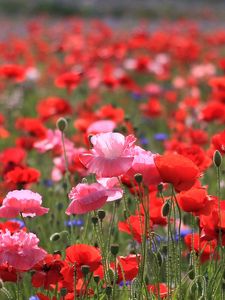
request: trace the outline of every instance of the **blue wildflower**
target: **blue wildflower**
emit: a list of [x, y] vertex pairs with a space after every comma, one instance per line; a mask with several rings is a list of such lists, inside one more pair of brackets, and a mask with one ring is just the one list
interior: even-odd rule
[[48, 187], [52, 187], [53, 185], [53, 181], [50, 179], [43, 179], [42, 183], [43, 183], [44, 186]]
[[149, 140], [145, 137], [144, 136], [140, 137], [140, 143], [143, 145], [148, 145], [149, 144]]
[[65, 226], [70, 227], [74, 226], [77, 227], [82, 227], [84, 225], [84, 221], [81, 219], [76, 219], [67, 221], [64, 222]]
[[168, 139], [168, 135], [165, 133], [157, 133], [155, 134], [154, 135], [154, 139], [157, 141], [163, 141], [167, 139]]

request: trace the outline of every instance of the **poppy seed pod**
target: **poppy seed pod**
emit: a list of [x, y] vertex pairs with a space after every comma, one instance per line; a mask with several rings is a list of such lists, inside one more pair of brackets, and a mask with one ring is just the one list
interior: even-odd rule
[[92, 223], [95, 225], [98, 223], [98, 218], [94, 216], [91, 218]]
[[95, 283], [98, 284], [100, 280], [100, 279], [99, 275], [94, 275], [93, 280], [94, 278]]
[[106, 295], [109, 296], [111, 295], [112, 291], [112, 287], [111, 286], [107, 286], [105, 289]]
[[99, 210], [98, 212], [98, 216], [101, 221], [104, 219], [106, 214], [104, 210]]
[[191, 265], [189, 268], [189, 270], [188, 275], [191, 280], [194, 280], [195, 276], [195, 271], [193, 266]]
[[157, 188], [160, 194], [161, 192], [162, 194], [163, 188], [163, 183], [159, 183], [161, 184], [158, 184]]
[[87, 265], [82, 265], [81, 268], [81, 270], [84, 276], [86, 276], [90, 271], [90, 267]]
[[138, 184], [142, 183], [143, 177], [143, 175], [139, 173], [138, 173], [134, 175], [135, 180]]
[[214, 165], [218, 168], [219, 168], [222, 162], [222, 158], [221, 154], [217, 149], [214, 153], [213, 158]]
[[164, 217], [168, 216], [170, 208], [170, 204], [169, 201], [166, 201], [162, 209], [162, 213]]
[[110, 249], [112, 254], [115, 256], [118, 254], [119, 250], [119, 245], [117, 244], [112, 244]]
[[60, 293], [61, 296], [64, 297], [67, 295], [67, 289], [65, 288], [61, 288]]
[[58, 119], [56, 125], [58, 129], [62, 132], [63, 132], [67, 129], [68, 125], [68, 123], [66, 119], [61, 117], [61, 118]]
[[57, 241], [61, 238], [60, 233], [57, 232], [53, 234], [50, 236], [50, 241], [53, 242]]

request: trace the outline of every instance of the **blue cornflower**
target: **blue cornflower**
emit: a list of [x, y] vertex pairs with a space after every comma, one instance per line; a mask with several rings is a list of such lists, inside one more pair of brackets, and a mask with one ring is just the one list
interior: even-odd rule
[[132, 92], [131, 94], [131, 98], [136, 101], [137, 101], [141, 100], [142, 96], [140, 93], [136, 92]]
[[143, 145], [148, 145], [149, 144], [149, 140], [145, 137], [144, 136], [140, 137], [140, 143]]
[[67, 221], [64, 222], [65, 226], [70, 227], [74, 226], [77, 227], [82, 227], [84, 225], [84, 221], [81, 219], [76, 219]]
[[157, 133], [155, 134], [154, 135], [154, 139], [158, 141], [163, 141], [167, 139], [168, 139], [168, 134], [164, 133]]
[[44, 186], [48, 187], [52, 187], [53, 185], [53, 181], [50, 179], [43, 179], [42, 183], [43, 183]]
[[123, 285], [130, 286], [132, 282], [133, 281], [126, 281], [124, 285], [124, 280], [123, 282], [122, 280], [119, 284], [120, 288], [121, 287], [125, 286]]

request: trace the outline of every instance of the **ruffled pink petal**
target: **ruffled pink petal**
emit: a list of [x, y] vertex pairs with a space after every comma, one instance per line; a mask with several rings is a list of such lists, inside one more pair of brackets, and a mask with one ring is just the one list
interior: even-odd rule
[[121, 157], [113, 159], [109, 159], [100, 157], [92, 157], [94, 158], [90, 159], [86, 166], [88, 168], [88, 172], [91, 173], [95, 173], [97, 176], [102, 177], [110, 177], [119, 176], [125, 173], [131, 168], [133, 160], [133, 157]]
[[120, 188], [118, 188], [114, 187], [116, 188], [111, 188], [107, 190], [107, 193], [108, 197], [107, 202], [109, 202], [121, 199], [123, 196], [123, 190]]

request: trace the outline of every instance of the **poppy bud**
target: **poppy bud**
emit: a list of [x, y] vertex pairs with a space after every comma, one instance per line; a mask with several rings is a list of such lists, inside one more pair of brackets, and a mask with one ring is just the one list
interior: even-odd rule
[[92, 222], [95, 226], [98, 222], [98, 218], [95, 216], [94, 215], [91, 219]]
[[112, 244], [110, 250], [111, 250], [111, 254], [115, 256], [118, 254], [119, 250], [119, 245], [117, 244]]
[[105, 289], [106, 295], [109, 296], [111, 295], [112, 291], [112, 287], [111, 286], [107, 286]]
[[87, 265], [82, 265], [81, 268], [81, 270], [84, 276], [86, 276], [90, 271], [90, 267]]
[[94, 275], [93, 280], [94, 278], [95, 283], [98, 284], [100, 280], [100, 279], [99, 275]]
[[67, 289], [65, 288], [61, 288], [60, 290], [60, 294], [63, 298], [64, 297], [67, 295]]
[[188, 275], [191, 280], [194, 280], [195, 276], [195, 271], [193, 265], [190, 265]]
[[170, 208], [170, 202], [168, 201], [166, 201], [162, 209], [162, 214], [164, 217], [168, 216]]
[[162, 194], [163, 188], [163, 184], [161, 183], [159, 184], [158, 184], [157, 188], [160, 194], [161, 192]]
[[50, 236], [50, 240], [51, 242], [58, 241], [61, 237], [59, 233], [57, 232], [55, 233]]
[[104, 210], [99, 210], [98, 212], [98, 216], [101, 221], [104, 219], [106, 214]]
[[221, 154], [217, 149], [214, 153], [213, 158], [214, 165], [218, 168], [219, 168], [222, 162], [222, 158]]
[[127, 217], [127, 210], [125, 208], [123, 211], [124, 218], [126, 219]]
[[67, 129], [68, 125], [68, 123], [66, 119], [62, 117], [58, 119], [56, 125], [58, 129], [62, 132], [63, 132]]
[[128, 115], [126, 115], [124, 119], [126, 122], [130, 121], [130, 116]]
[[143, 175], [139, 173], [138, 173], [134, 175], [135, 180], [139, 185], [141, 183], [143, 179]]

